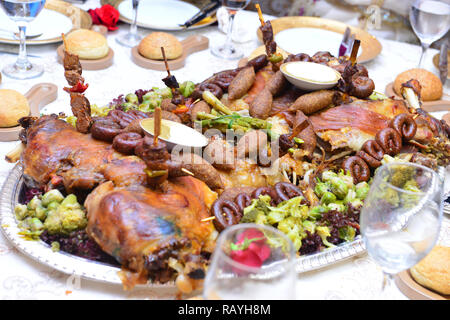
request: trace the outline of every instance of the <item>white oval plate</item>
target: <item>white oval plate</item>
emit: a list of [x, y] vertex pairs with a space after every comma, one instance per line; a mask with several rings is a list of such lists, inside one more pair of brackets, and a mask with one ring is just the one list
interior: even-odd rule
[[[311, 56], [320, 51], [328, 51], [333, 55], [337, 56], [342, 39], [342, 34], [337, 32], [316, 28], [308, 28], [292, 28], [280, 31], [275, 35], [274, 39], [279, 47], [289, 53], [305, 53]], [[363, 49], [360, 47], [358, 52], [358, 56], [361, 54]]]
[[[195, 6], [182, 1], [172, 0], [146, 0], [139, 3], [137, 19], [137, 25], [141, 27], [159, 30], [173, 31], [178, 30], [182, 30], [183, 28], [179, 26], [195, 15], [200, 10]], [[117, 7], [119, 12], [126, 22], [132, 21], [134, 18], [132, 7], [132, 0], [124, 0]], [[210, 24], [201, 24], [203, 25], [189, 27], [192, 29], [205, 26]], [[216, 22], [213, 19], [211, 23]]]
[[[34, 40], [47, 40], [60, 37], [62, 33], [68, 33], [73, 27], [71, 19], [67, 16], [56, 11], [44, 8], [34, 20], [29, 23], [26, 34], [33, 35], [43, 33], [38, 37], [32, 39]], [[0, 9], [0, 37], [9, 40], [17, 40], [12, 32], [18, 32], [18, 28], [12, 20], [10, 20], [4, 11]]]

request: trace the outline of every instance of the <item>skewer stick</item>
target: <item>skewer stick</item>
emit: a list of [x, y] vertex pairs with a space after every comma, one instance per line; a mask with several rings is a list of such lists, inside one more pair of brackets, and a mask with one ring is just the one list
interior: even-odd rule
[[61, 35], [63, 42], [64, 46], [64, 50], [67, 51], [68, 51], [67, 41], [66, 40], [65, 35], [63, 32]]
[[161, 124], [162, 112], [160, 107], [156, 107], [155, 109], [154, 116], [154, 131], [153, 138], [154, 138], [153, 142], [154, 146], [156, 146], [158, 142], [158, 138], [161, 132]]
[[356, 62], [357, 55], [360, 45], [360, 40], [358, 40], [356, 39], [353, 43], [352, 51], [351, 53], [350, 60], [353, 66]]
[[160, 47], [161, 49], [161, 50], [163, 57], [165, 65], [166, 70], [169, 76], [171, 75], [170, 72], [170, 71], [166, 57], [164, 47]]
[[262, 26], [266, 25], [265, 24], [261, 9], [259, 3], [256, 3], [255, 6], [258, 12], [259, 19]]

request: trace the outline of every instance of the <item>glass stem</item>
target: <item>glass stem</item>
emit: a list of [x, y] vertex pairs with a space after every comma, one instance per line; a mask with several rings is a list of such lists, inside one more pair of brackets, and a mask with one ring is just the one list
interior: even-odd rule
[[27, 57], [26, 42], [26, 26], [19, 26], [20, 43], [19, 52], [17, 60], [15, 64], [18, 69], [23, 70], [27, 70], [30, 68], [30, 64]]
[[420, 68], [422, 64], [423, 58], [426, 52], [430, 45], [429, 44], [421, 43], [421, 48], [422, 50], [418, 66]]
[[232, 35], [234, 20], [236, 12], [234, 11], [229, 11], [229, 21], [228, 28], [227, 32], [226, 39], [224, 46], [228, 51], [233, 52], [234, 50], [233, 46], [232, 45]]
[[382, 289], [382, 294], [385, 295], [391, 290], [393, 283], [393, 275], [385, 272], [383, 272], [383, 278]]
[[132, 0], [132, 2], [134, 17], [133, 22], [130, 27], [130, 33], [134, 35], [137, 34], [137, 18], [138, 10], [139, 0]]

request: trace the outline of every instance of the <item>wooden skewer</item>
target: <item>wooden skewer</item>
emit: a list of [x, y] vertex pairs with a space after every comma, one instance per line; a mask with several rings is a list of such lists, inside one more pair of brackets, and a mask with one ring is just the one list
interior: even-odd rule
[[356, 62], [357, 55], [360, 45], [360, 40], [358, 40], [356, 39], [353, 44], [352, 50], [350, 58], [350, 60], [353, 66]]
[[166, 57], [164, 47], [160, 47], [161, 49], [161, 50], [163, 57], [165, 65], [166, 70], [169, 76], [171, 75], [170, 72], [170, 71]]
[[258, 12], [259, 19], [262, 26], [266, 25], [265, 24], [261, 9], [259, 3], [256, 3], [255, 6]]
[[158, 142], [158, 138], [161, 132], [161, 125], [162, 111], [160, 107], [156, 107], [155, 109], [154, 116], [154, 131], [153, 138], [154, 138], [153, 142], [154, 146], [156, 146]]
[[64, 46], [64, 50], [67, 51], [68, 51], [68, 48], [66, 40], [65, 35], [63, 32], [61, 35], [63, 42]]
[[201, 222], [205, 222], [210, 221], [215, 219], [215, 216], [210, 216], [212, 217], [205, 218], [201, 220]]

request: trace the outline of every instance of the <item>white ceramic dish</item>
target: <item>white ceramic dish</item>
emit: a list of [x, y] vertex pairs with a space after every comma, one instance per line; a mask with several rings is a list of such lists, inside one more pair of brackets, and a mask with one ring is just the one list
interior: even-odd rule
[[[34, 42], [43, 41], [60, 37], [62, 33], [67, 33], [72, 30], [73, 26], [71, 19], [67, 16], [56, 11], [44, 8], [36, 18], [28, 24], [26, 34], [29, 35], [41, 34], [39, 37], [33, 38]], [[0, 10], [0, 38], [8, 40], [18, 40], [14, 35], [14, 32], [18, 32], [18, 29], [14, 22], [10, 19], [8, 17], [3, 10]]]
[[286, 62], [279, 68], [287, 80], [294, 85], [301, 89], [310, 91], [315, 90], [328, 89], [334, 87], [337, 83], [341, 76], [337, 71], [330, 67], [320, 64], [302, 61]]
[[[191, 4], [182, 1], [174, 0], [146, 0], [139, 3], [137, 22], [138, 26], [157, 30], [174, 31], [183, 29], [180, 25], [184, 23], [198, 12], [199, 8]], [[132, 0], [124, 0], [119, 4], [117, 8], [125, 22], [132, 21], [134, 17], [132, 9]], [[208, 23], [189, 27], [191, 29], [208, 25]], [[215, 19], [210, 21], [215, 23]]]
[[[177, 122], [161, 119], [161, 133], [158, 139], [160, 139], [167, 143], [167, 147], [170, 151], [174, 146], [180, 146], [184, 148], [200, 148], [205, 147], [208, 143], [208, 139], [201, 133], [187, 126]], [[154, 118], [148, 118], [141, 120], [140, 124], [142, 128], [148, 136], [153, 137], [153, 124]]]

